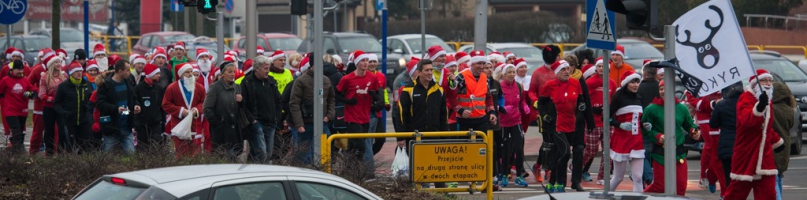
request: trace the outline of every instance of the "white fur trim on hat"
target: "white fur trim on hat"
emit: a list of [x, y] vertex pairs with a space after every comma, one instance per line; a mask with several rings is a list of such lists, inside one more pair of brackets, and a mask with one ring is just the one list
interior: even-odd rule
[[138, 57], [137, 59], [136, 57], [132, 63], [135, 64], [139, 63], [146, 64], [147, 64], [146, 59], [142, 57]]
[[488, 62], [488, 58], [485, 56], [474, 56], [470, 58], [469, 62], [471, 63], [484, 62]]
[[78, 71], [82, 71], [84, 70], [80, 67], [74, 67], [73, 69], [69, 70], [68, 75]]
[[636, 79], [640, 79], [641, 81], [641, 76], [636, 73], [634, 73], [630, 75], [629, 76], [622, 80], [621, 85], [622, 87], [626, 87], [627, 84], [631, 82], [631, 80]]
[[614, 50], [616, 51], [611, 51], [611, 55], [612, 55], [616, 54], [621, 56], [624, 57], [624, 52], [623, 52], [619, 50]]
[[506, 73], [508, 68], [514, 68], [512, 69], [516, 70], [516, 67], [514, 65], [510, 64], [506, 64], [506, 65], [502, 67], [502, 69], [500, 73], [504, 74], [505, 73]]
[[369, 53], [364, 53], [359, 56], [353, 59], [354, 63], [356, 63], [360, 62], [360, 61], [365, 59], [369, 59], [371, 54]]
[[559, 72], [565, 68], [571, 66], [565, 61], [561, 61], [559, 66], [554, 70], [555, 75], [556, 74], [561, 73]]
[[284, 58], [285, 57], [285, 53], [281, 54], [279, 54], [274, 56], [270, 56], [269, 59], [273, 61], [280, 58]]
[[664, 74], [665, 70], [664, 72], [664, 68], [658, 68], [657, 73], [658, 74]]
[[457, 59], [457, 62], [460, 63], [468, 63], [470, 60], [470, 56], [466, 55], [466, 56], [461, 57]]
[[453, 65], [458, 65], [458, 62], [456, 61], [452, 61], [447, 63], [446, 62], [445, 67], [446, 67], [455, 66]]
[[517, 57], [516, 56], [514, 53], [508, 53], [510, 54], [505, 55], [505, 58], [513, 57]]
[[369, 61], [378, 61], [378, 56], [375, 54], [370, 54], [368, 55]]
[[185, 50], [185, 47], [181, 45], [174, 45], [174, 48], [172, 49], [180, 49]]
[[206, 55], [210, 57], [212, 57], [208, 51], [205, 51], [201, 53], [196, 56], [196, 59], [199, 60], [200, 60], [200, 57]]
[[53, 55], [48, 61], [47, 59], [46, 67], [48, 67], [55, 63], [61, 63], [62, 61], [62, 60], [59, 56]]
[[434, 60], [439, 57], [447, 54], [446, 51], [442, 50], [440, 51], [439, 51], [433, 55], [432, 54], [429, 58], [429, 60], [435, 61]]
[[521, 66], [528, 67], [528, 64], [525, 62], [521, 62], [515, 65], [516, 68], [520, 68]]
[[496, 60], [500, 62], [503, 62], [507, 59], [505, 57], [500, 54], [491, 54], [489, 55], [488, 56], [488, 60]]
[[341, 57], [338, 55], [332, 55], [332, 58], [337, 61], [339, 62], [337, 63], [341, 63], [343, 62]]
[[183, 76], [181, 75], [185, 73], [185, 71], [191, 70], [192, 72], [193, 68], [191, 64], [185, 64], [176, 72], [178, 73], [177, 76]]
[[96, 64], [90, 64], [92, 65], [88, 65], [86, 68], [87, 72], [88, 71], [91, 69], [96, 68], [94, 69], [99, 69], [98, 65]]
[[157, 67], [154, 71], [148, 74], [146, 74], [146, 78], [151, 78], [155, 76], [161, 72], [159, 67]]
[[589, 69], [584, 72], [583, 73], [583, 77], [586, 78], [591, 76], [595, 74], [593, 73], [596, 73], [596, 67], [590, 67]]
[[12, 55], [13, 57], [14, 55], [19, 56], [24, 59], [24, 54], [21, 50], [18, 49], [14, 50], [9, 56], [8, 54], [7, 58], [10, 59]]
[[749, 82], [749, 86], [753, 86], [754, 84], [758, 83], [758, 80], [765, 78], [773, 78], [773, 76], [769, 73], [763, 73], [758, 75], [750, 81]]
[[602, 59], [598, 59], [595, 63], [595, 67], [598, 65], [603, 64], [603, 60]]

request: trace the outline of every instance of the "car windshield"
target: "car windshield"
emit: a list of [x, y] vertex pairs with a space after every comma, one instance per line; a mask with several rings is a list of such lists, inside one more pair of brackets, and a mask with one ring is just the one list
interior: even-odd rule
[[166, 43], [173, 44], [179, 41], [190, 41], [195, 39], [196, 38], [192, 35], [188, 34], [182, 34], [180, 35], [175, 35], [165, 36], [164, 38], [166, 42]]
[[505, 52], [511, 52], [517, 56], [518, 57], [530, 58], [537, 59], [543, 61], [542, 52], [540, 49], [533, 47], [521, 47], [517, 48], [502, 48], [497, 50], [502, 53]]
[[48, 38], [26, 38], [25, 41], [25, 51], [28, 52], [34, 52], [47, 47], [50, 47], [52, 41]]
[[[444, 41], [438, 38], [425, 38], [426, 48], [428, 48], [435, 45], [439, 45], [448, 53], [453, 53], [455, 52], [453, 47], [448, 46]], [[406, 41], [412, 50], [413, 53], [417, 54], [422, 53], [422, 41], [419, 37], [414, 39], [407, 39]]]
[[663, 58], [663, 54], [657, 49], [648, 43], [640, 42], [630, 43], [621, 43], [620, 45], [625, 46], [625, 52], [627, 59], [636, 59], [657, 58]]
[[113, 184], [106, 181], [100, 181], [95, 185], [93, 186], [76, 198], [76, 200], [84, 200], [107, 199], [133, 200], [146, 190], [146, 188], [129, 187], [127, 186]]
[[302, 39], [294, 37], [290, 37], [292, 38], [269, 38], [268, 40], [270, 47], [274, 50], [296, 50], [298, 46], [299, 47], [302, 42]]
[[83, 33], [77, 30], [73, 29], [64, 29], [60, 31], [60, 42], [83, 42]]
[[759, 69], [764, 69], [772, 73], [777, 74], [782, 78], [784, 82], [807, 82], [807, 74], [799, 68], [794, 64], [788, 60], [784, 59], [758, 59], [753, 61], [755, 67]]
[[378, 41], [371, 37], [342, 37], [344, 38], [339, 38], [338, 42], [342, 52], [341, 53], [347, 54], [356, 50], [362, 50], [366, 52], [373, 53], [381, 53], [381, 45]]

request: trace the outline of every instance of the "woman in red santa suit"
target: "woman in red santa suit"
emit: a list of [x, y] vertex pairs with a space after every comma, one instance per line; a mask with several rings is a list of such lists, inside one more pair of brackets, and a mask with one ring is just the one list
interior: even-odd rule
[[645, 152], [642, 135], [643, 127], [651, 127], [650, 123], [642, 123], [641, 120], [643, 110], [641, 106], [641, 98], [637, 93], [641, 76], [632, 71], [626, 71], [622, 76], [621, 88], [616, 91], [613, 96], [610, 105], [611, 126], [615, 127], [610, 142], [611, 147], [610, 156], [613, 160], [614, 170], [614, 177], [610, 182], [612, 192], [616, 189], [622, 181], [629, 163], [633, 184], [633, 192], [642, 192], [643, 188], [642, 180], [642, 171], [644, 162]]
[[196, 78], [192, 74], [192, 65], [188, 63], [183, 63], [176, 69], [177, 81], [170, 84], [166, 89], [162, 104], [163, 109], [169, 116], [167, 120], [166, 132], [170, 132], [180, 121], [186, 117], [193, 117], [192, 133], [195, 133], [191, 140], [183, 140], [176, 136], [171, 136], [176, 150], [176, 157], [189, 156], [193, 156], [201, 151], [203, 134], [197, 132], [200, 123], [202, 123], [201, 113], [205, 95], [204, 87], [196, 82]]
[[770, 107], [769, 99], [773, 92], [772, 75], [765, 70], [757, 69], [757, 76], [750, 78], [749, 86], [739, 99], [737, 106], [737, 130], [732, 159], [730, 178], [732, 179], [724, 199], [729, 200], [746, 199], [753, 188], [754, 199], [758, 200], [771, 199], [776, 199], [775, 182], [775, 176], [779, 173], [774, 163], [773, 151], [782, 151], [784, 142], [773, 129], [773, 111]]

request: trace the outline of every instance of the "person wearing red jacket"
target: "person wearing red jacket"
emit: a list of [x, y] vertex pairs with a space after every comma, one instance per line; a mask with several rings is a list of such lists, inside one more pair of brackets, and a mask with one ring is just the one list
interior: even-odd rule
[[4, 116], [3, 121], [8, 123], [11, 132], [11, 136], [10, 140], [11, 144], [10, 148], [17, 152], [24, 152], [24, 146], [23, 142], [25, 137], [23, 131], [28, 113], [28, 103], [29, 99], [34, 97], [34, 92], [36, 88], [32, 86], [23, 73], [24, 63], [20, 60], [14, 60], [9, 64], [12, 73], [0, 80], [0, 97], [2, 97], [2, 112]]
[[192, 68], [191, 64], [185, 63], [183, 64], [178, 64], [176, 70], [177, 77], [175, 77], [178, 81], [171, 83], [165, 91], [162, 103], [162, 108], [169, 116], [167, 120], [166, 132], [170, 133], [173, 128], [183, 119], [187, 117], [193, 117], [193, 122], [191, 128], [191, 132], [196, 134], [189, 140], [181, 139], [176, 136], [172, 136], [173, 143], [175, 147], [177, 157], [192, 156], [198, 154], [202, 146], [201, 140], [204, 134], [197, 132], [202, 119], [201, 116], [203, 108], [202, 108], [205, 96], [204, 86], [200, 84], [196, 83], [196, 79], [192, 74]]
[[[595, 120], [595, 130], [586, 133], [585, 140], [586, 147], [583, 154], [584, 168], [583, 180], [592, 181], [588, 172], [594, 158], [599, 151], [599, 146], [604, 145], [602, 140], [603, 136], [603, 109], [603, 96], [604, 86], [603, 88], [604, 79], [603, 68], [603, 62], [601, 58], [598, 58], [594, 65], [589, 65], [583, 68], [583, 77], [587, 79], [586, 82], [591, 100], [592, 108]], [[617, 84], [609, 78], [609, 92], [608, 94], [609, 100], [616, 90]], [[599, 172], [598, 176], [598, 180], [603, 180], [603, 169], [602, 160], [601, 160]]]
[[543, 129], [546, 141], [554, 143], [558, 154], [554, 169], [549, 169], [552, 171], [549, 183], [547, 187], [550, 192], [564, 192], [567, 174], [567, 165], [571, 154], [568, 137], [574, 135], [576, 120], [576, 112], [585, 110], [585, 101], [582, 97], [582, 87], [579, 81], [570, 77], [570, 68], [568, 63], [564, 60], [554, 62], [551, 66], [552, 71], [557, 75], [557, 79], [553, 80], [547, 82], [540, 91], [540, 95], [537, 103], [540, 114], [543, 121]]
[[[707, 187], [713, 194], [716, 190], [716, 183], [718, 180], [721, 184], [721, 188], [726, 188], [724, 176], [719, 176], [723, 174], [722, 164], [717, 158], [717, 147], [719, 139], [719, 130], [717, 129], [712, 130], [709, 124], [714, 106], [722, 96], [720, 92], [718, 92], [702, 97], [695, 97], [687, 98], [688, 103], [694, 107], [696, 124], [700, 127], [704, 143], [701, 156], [700, 185], [703, 187]], [[720, 192], [725, 193], [725, 189]]]
[[730, 183], [724, 199], [730, 200], [739, 199], [746, 199], [751, 191], [754, 190], [754, 200], [776, 199], [775, 182], [775, 177], [778, 173], [774, 160], [773, 153], [784, 151], [784, 141], [773, 129], [773, 110], [770, 105], [770, 98], [773, 92], [772, 75], [763, 69], [757, 69], [757, 76], [752, 76], [749, 81], [749, 86], [737, 102], [737, 130], [731, 166]]
[[[38, 96], [34, 98], [34, 107], [32, 120], [33, 126], [30, 142], [29, 154], [32, 155], [39, 153], [43, 143], [44, 121], [43, 114], [44, 102]], [[43, 61], [31, 67], [31, 73], [26, 77], [29, 81], [34, 87], [39, 88], [39, 84], [43, 73], [46, 71], [47, 67], [44, 61], [45, 55], [49, 55], [54, 54], [53, 50], [49, 48], [45, 48], [40, 51], [41, 55]]]
[[[548, 81], [555, 80], [557, 75], [550, 68], [551, 63], [561, 60], [559, 47], [552, 45], [543, 46], [542, 56], [546, 64], [535, 69], [531, 76], [528, 94], [529, 99], [531, 100], [530, 105], [532, 105], [538, 115], [545, 115], [540, 112], [537, 103], [540, 95], [540, 91]], [[541, 167], [541, 161], [543, 157], [540, 153], [538, 159], [533, 167], [533, 172], [536, 182], [543, 182], [543, 178], [540, 173]], [[544, 135], [545, 130], [541, 127], [540, 131], [544, 137], [542, 138], [547, 138], [547, 135]], [[541, 121], [540, 117], [535, 118]]]

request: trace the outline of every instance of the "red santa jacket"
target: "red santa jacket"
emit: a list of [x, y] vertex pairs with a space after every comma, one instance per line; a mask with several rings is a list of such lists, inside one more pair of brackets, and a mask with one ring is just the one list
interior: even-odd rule
[[[204, 87], [197, 82], [190, 99], [187, 100], [181, 88], [181, 81], [177, 81], [172, 83], [167, 87], [163, 97], [162, 108], [168, 114], [166, 128], [166, 133], [170, 133], [171, 131], [185, 116], [179, 116], [184, 111], [188, 111], [190, 114], [192, 110], [196, 110], [199, 115], [193, 121], [192, 132], [196, 132], [202, 120], [201, 115], [203, 111], [203, 103], [206, 95]], [[199, 134], [193, 137], [199, 138], [203, 136]]]
[[[604, 91], [603, 84], [603, 78], [599, 75], [594, 75], [587, 79], [586, 83], [590, 97], [592, 107], [603, 107], [603, 89]], [[602, 113], [593, 113], [595, 120], [595, 127], [603, 127]], [[612, 97], [615, 91], [617, 86], [615, 82], [609, 78], [609, 91], [608, 98]]]
[[22, 117], [28, 115], [28, 103], [29, 99], [23, 95], [24, 92], [32, 92], [36, 90], [25, 77], [6, 76], [0, 80], [0, 95], [2, 95], [2, 112], [4, 116], [15, 117]]
[[760, 180], [762, 175], [769, 176], [777, 175], [778, 171], [775, 164], [772, 150], [781, 146], [784, 142], [773, 129], [773, 110], [770, 105], [762, 112], [756, 111], [757, 99], [753, 91], [749, 89], [740, 96], [737, 106], [737, 130], [732, 159], [731, 173], [730, 176], [732, 180], [747, 181]]
[[531, 77], [528, 95], [529, 99], [531, 100], [530, 105], [533, 105], [538, 99], [541, 93], [540, 91], [548, 81], [557, 79], [556, 75], [548, 66], [544, 65], [545, 66], [538, 67], [533, 73]]
[[205, 91], [209, 91], [209, 87], [214, 83], [214, 76], [212, 69], [210, 73], [209, 71], [205, 77], [205, 73], [201, 73], [199, 77], [197, 79], [196, 83], [202, 85]]
[[718, 93], [713, 93], [706, 96], [696, 98], [689, 95], [687, 97], [687, 103], [691, 105], [695, 108], [696, 114], [696, 120], [697, 118], [696, 124], [700, 125], [703, 124], [708, 124], [712, 113], [714, 102], [722, 97], [722, 95]]
[[[610, 103], [611, 108], [616, 110], [609, 112], [613, 118], [610, 125], [614, 127], [612, 137], [610, 141], [611, 149], [609, 153], [614, 161], [622, 162], [627, 161], [633, 158], [644, 158], [645, 152], [643, 141], [643, 132], [642, 120], [643, 109], [641, 106], [641, 99], [638, 98], [639, 94], [628, 91], [623, 88], [624, 91], [617, 92], [612, 98], [613, 102]], [[631, 130], [623, 130], [619, 125], [623, 123], [632, 123]]]
[[[31, 68], [31, 72], [27, 77], [27, 78], [34, 87], [39, 88], [39, 83], [42, 75], [45, 71], [45, 66], [42, 64], [36, 64], [38, 65], [33, 65], [35, 66]], [[33, 113], [35, 114], [42, 115], [42, 111], [44, 107], [44, 103], [38, 96], [34, 98], [34, 109]]]
[[[0, 79], [1, 81], [4, 77], [9, 76], [10, 69], [8, 65], [9, 64], [7, 64], [3, 66], [3, 67], [0, 71]], [[24, 76], [26, 77], [30, 75], [31, 71], [31, 70], [28, 64], [26, 62], [24, 65]]]

